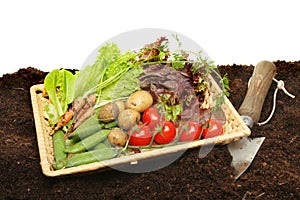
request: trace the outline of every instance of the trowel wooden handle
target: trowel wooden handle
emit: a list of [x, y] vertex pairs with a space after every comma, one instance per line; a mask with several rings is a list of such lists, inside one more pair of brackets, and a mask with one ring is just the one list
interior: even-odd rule
[[[239, 113], [242, 117], [243, 118], [244, 116], [249, 117], [253, 120], [253, 123], [257, 123], [260, 117], [261, 112], [263, 104], [274, 77], [276, 72], [276, 67], [272, 62], [266, 61], [262, 61], [258, 63], [254, 69], [248, 89], [244, 100], [241, 106], [238, 111]], [[252, 127], [253, 124], [249, 126]]]

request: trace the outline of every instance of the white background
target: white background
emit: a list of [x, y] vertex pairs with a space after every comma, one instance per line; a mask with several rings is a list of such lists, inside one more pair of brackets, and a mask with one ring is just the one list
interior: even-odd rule
[[45, 71], [49, 71], [56, 68], [75, 68], [79, 69], [87, 57], [95, 48], [106, 40], [120, 33], [141, 28], [162, 28], [176, 31], [185, 35], [199, 44], [216, 64], [255, 64], [262, 60], [276, 61], [277, 60], [296, 61], [300, 60], [300, 32], [299, 27], [300, 14], [298, 1], [286, 0], [282, 1], [272, 0], [253, 0], [249, 1], [241, 0], [152, 0], [148, 1], [138, 0], [99, 0], [95, 1], [89, 0], [80, 1], [74, 0], [53, 0], [49, 1], [35, 0], [12, 0], [0, 2], [0, 78], [3, 74], [14, 72], [21, 68], [31, 66]]

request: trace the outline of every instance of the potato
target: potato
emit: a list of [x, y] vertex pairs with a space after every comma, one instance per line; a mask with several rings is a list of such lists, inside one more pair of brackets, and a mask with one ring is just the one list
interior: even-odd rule
[[144, 111], [152, 105], [153, 101], [153, 99], [151, 95], [148, 91], [143, 90], [139, 90], [131, 94], [128, 98], [125, 104], [127, 109], [133, 109], [139, 112], [143, 112]]
[[115, 128], [111, 130], [110, 131], [108, 135], [108, 141], [109, 141], [111, 145], [115, 146], [119, 146], [121, 147], [125, 146], [125, 145], [127, 141], [127, 134], [124, 132], [119, 128]]
[[122, 101], [119, 100], [114, 102], [118, 107], [120, 113], [122, 111], [125, 109], [125, 103]]
[[140, 119], [141, 116], [139, 112], [135, 110], [131, 109], [126, 109], [122, 111], [121, 111], [118, 117], [118, 126], [121, 128], [125, 130], [129, 130], [132, 127], [137, 124]]
[[117, 118], [119, 114], [119, 109], [118, 105], [114, 102], [110, 103], [108, 103], [101, 107], [99, 111], [98, 117], [100, 121], [106, 123], [111, 122]]

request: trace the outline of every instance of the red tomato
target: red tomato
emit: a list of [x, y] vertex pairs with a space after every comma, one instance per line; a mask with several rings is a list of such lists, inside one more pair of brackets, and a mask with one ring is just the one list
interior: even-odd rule
[[158, 113], [157, 108], [153, 107], [149, 107], [151, 108], [146, 109], [143, 114], [142, 117], [142, 122], [143, 122], [149, 126], [151, 130], [154, 130], [160, 122], [161, 121], [163, 121], [162, 116]]
[[222, 135], [223, 133], [223, 127], [221, 122], [217, 120], [213, 119], [209, 119], [211, 120], [208, 120], [204, 126], [204, 127], [208, 127], [204, 129], [202, 134], [202, 138], [210, 138]]
[[131, 133], [130, 141], [129, 139], [129, 145], [136, 146], [145, 146], [150, 144], [152, 138], [152, 134], [149, 127], [144, 125], [137, 125], [139, 126], [135, 126], [128, 131], [128, 133], [129, 137]]
[[165, 121], [167, 122], [163, 122], [162, 130], [156, 133], [155, 138], [154, 136], [154, 141], [158, 144], [167, 144], [173, 141], [176, 135], [176, 129], [173, 123], [169, 121]]
[[201, 134], [202, 129], [199, 124], [193, 121], [188, 121], [190, 122], [185, 122], [181, 125], [179, 127], [179, 132], [180, 136], [179, 137], [179, 141], [185, 142], [188, 141], [197, 140], [200, 136], [200, 132]]

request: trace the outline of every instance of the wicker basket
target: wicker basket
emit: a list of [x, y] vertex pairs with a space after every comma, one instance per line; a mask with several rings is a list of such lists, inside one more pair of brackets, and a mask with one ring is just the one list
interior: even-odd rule
[[[65, 168], [60, 170], [54, 170], [51, 165], [54, 161], [52, 138], [49, 134], [51, 129], [43, 116], [43, 105], [45, 104], [45, 100], [42, 96], [42, 92], [44, 88], [43, 84], [32, 86], [30, 90], [36, 129], [38, 145], [41, 163], [42, 171], [46, 176], [52, 177], [85, 172], [106, 168], [122, 164], [135, 163], [140, 160], [156, 157], [176, 152], [183, 151], [189, 148], [193, 148], [213, 144], [226, 144], [241, 139], [242, 137], [249, 136], [251, 132], [249, 128], [244, 123], [235, 109], [227, 98], [225, 99], [225, 103], [222, 108], [226, 116], [226, 121], [224, 127], [224, 134], [220, 136], [212, 138], [194, 141], [187, 144], [182, 144], [161, 148], [153, 149], [132, 155], [120, 157], [104, 161], [69, 168]], [[218, 90], [218, 87], [214, 81], [211, 88]]]

